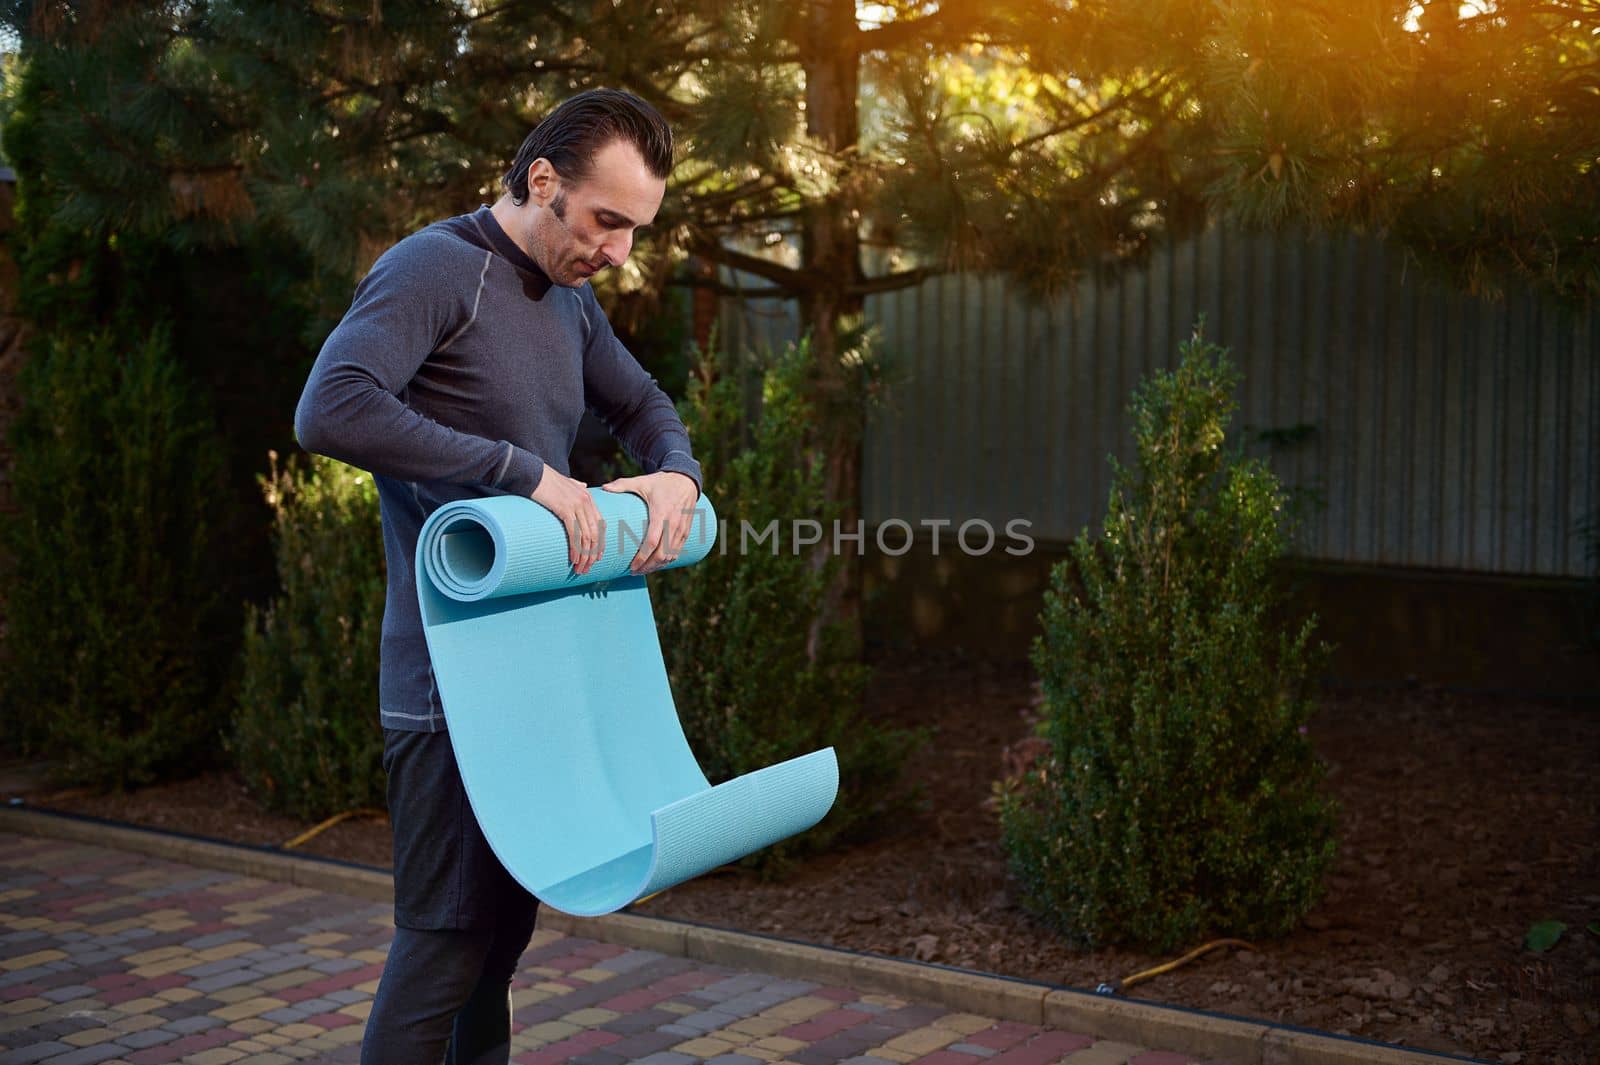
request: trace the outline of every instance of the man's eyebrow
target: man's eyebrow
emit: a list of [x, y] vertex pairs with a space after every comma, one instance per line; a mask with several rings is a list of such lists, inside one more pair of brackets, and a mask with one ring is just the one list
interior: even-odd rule
[[601, 207], [596, 210], [596, 215], [608, 215], [616, 219], [620, 220], [621, 225], [633, 228], [641, 228], [643, 224], [634, 221], [621, 212], [611, 208]]

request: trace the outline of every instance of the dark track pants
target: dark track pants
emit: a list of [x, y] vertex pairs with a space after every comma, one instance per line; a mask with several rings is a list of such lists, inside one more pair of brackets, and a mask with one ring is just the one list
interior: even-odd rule
[[363, 1040], [361, 1065], [506, 1065], [510, 1055], [510, 981], [533, 932], [538, 904], [503, 868], [484, 838], [463, 790], [448, 734], [385, 730], [384, 766], [388, 776], [388, 801], [394, 837], [395, 933]]

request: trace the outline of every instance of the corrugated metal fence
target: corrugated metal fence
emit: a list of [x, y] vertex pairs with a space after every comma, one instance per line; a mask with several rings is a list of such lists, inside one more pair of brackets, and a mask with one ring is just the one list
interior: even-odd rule
[[[1230, 348], [1243, 374], [1238, 423], [1249, 431], [1280, 476], [1320, 500], [1310, 515], [1303, 554], [1332, 561], [1555, 576], [1592, 573], [1578, 525], [1600, 512], [1600, 313], [1564, 311], [1522, 292], [1488, 303], [1425, 281], [1375, 239], [1243, 236], [1215, 227], [1199, 238], [1156, 253], [1148, 267], [1106, 287], [1087, 282], [1050, 306], [1029, 305], [997, 278], [946, 275], [909, 290], [872, 297], [866, 311], [903, 376], [891, 407], [874, 418], [867, 436], [864, 505], [867, 521], [984, 518], [1000, 530], [1011, 517], [1027, 518], [1038, 540], [1064, 542], [1103, 517], [1110, 477], [1107, 455], [1132, 460], [1126, 401], [1143, 374], [1175, 364], [1177, 347], [1203, 313], [1207, 337]], [[764, 300], [725, 304], [722, 331], [731, 344], [782, 343], [796, 335], [792, 305]]]

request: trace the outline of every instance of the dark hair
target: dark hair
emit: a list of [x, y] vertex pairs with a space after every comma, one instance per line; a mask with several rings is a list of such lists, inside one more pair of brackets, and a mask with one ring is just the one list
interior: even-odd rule
[[670, 128], [660, 113], [650, 104], [628, 92], [611, 89], [591, 89], [572, 97], [547, 114], [526, 138], [501, 182], [519, 204], [528, 197], [528, 171], [534, 160], [545, 157], [563, 181], [575, 184], [583, 182], [591, 173], [595, 152], [615, 140], [622, 139], [635, 146], [652, 175], [665, 181], [672, 168], [673, 142]]

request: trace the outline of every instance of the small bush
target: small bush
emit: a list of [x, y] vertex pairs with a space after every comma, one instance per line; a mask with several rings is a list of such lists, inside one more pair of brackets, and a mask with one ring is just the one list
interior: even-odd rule
[[[861, 715], [866, 668], [845, 654], [838, 629], [824, 629], [813, 654], [808, 652], [808, 632], [821, 611], [825, 590], [840, 557], [830, 553], [819, 567], [808, 549], [795, 550], [790, 525], [795, 518], [815, 518], [828, 530], [834, 513], [824, 497], [822, 457], [809, 447], [808, 434], [818, 424], [809, 389], [810, 350], [802, 343], [770, 358], [747, 357], [744, 374], [728, 359], [701, 353], [682, 410], [709, 493], [724, 524], [711, 555], [693, 567], [665, 574], [651, 587], [660, 636], [680, 718], [701, 766], [713, 784], [820, 748], [835, 746], [841, 773], [840, 795], [831, 813], [812, 831], [754, 855], [749, 864], [777, 873], [795, 855], [861, 836], [918, 798], [899, 778], [905, 758], [923, 739], [922, 733], [881, 727]], [[756, 543], [753, 534], [740, 552], [741, 522], [759, 534], [775, 522], [776, 538]], [[745, 372], [759, 385], [759, 404], [747, 412]]]
[[264, 609], [247, 608], [241, 686], [229, 745], [247, 785], [270, 808], [304, 818], [320, 818], [339, 811], [383, 803], [382, 740], [378, 702], [379, 653], [386, 578], [377, 493], [370, 474], [320, 456], [289, 460], [280, 466], [274, 456], [270, 474], [261, 481], [274, 517], [274, 543], [281, 594]]
[[1197, 336], [1184, 347], [1177, 372], [1158, 374], [1136, 392], [1131, 406], [1138, 457], [1136, 472], [1117, 466], [1100, 544], [1082, 535], [1053, 573], [1032, 658], [1042, 680], [1046, 753], [1031, 769], [1000, 784], [1002, 839], [1027, 908], [1079, 945], [1126, 943], [1164, 950], [1209, 932], [1270, 937], [1286, 933], [1317, 899], [1335, 846], [1333, 806], [1319, 788], [1322, 772], [1304, 732], [1313, 708], [1307, 677], [1326, 648], [1312, 646], [1314, 619], [1292, 632], [1273, 631], [1274, 565], [1287, 544], [1284, 491], [1266, 466], [1224, 446], [1236, 378], [1225, 353]]
[[55, 336], [25, 364], [20, 380], [21, 407], [13, 427], [15, 513], [2, 518], [8, 623], [0, 688], [8, 747], [55, 760], [64, 781], [117, 788], [147, 783], [194, 764], [216, 750], [227, 658], [227, 609], [211, 549], [215, 502], [222, 498], [216, 434], [168, 354], [166, 333], [160, 331], [134, 343], [122, 343], [109, 334]]

